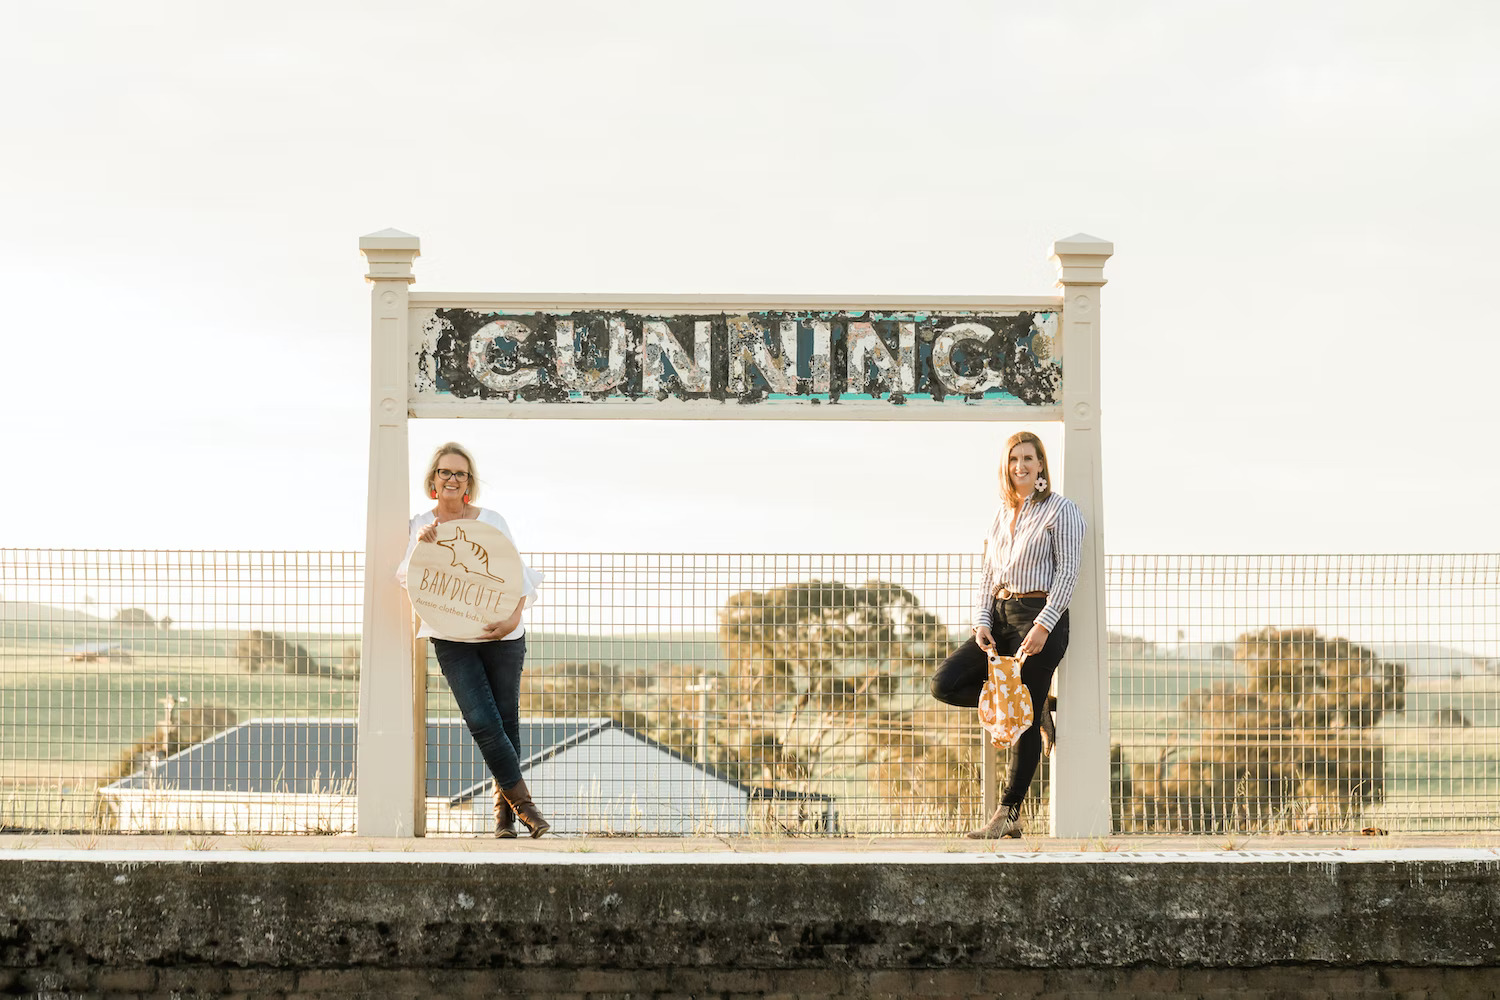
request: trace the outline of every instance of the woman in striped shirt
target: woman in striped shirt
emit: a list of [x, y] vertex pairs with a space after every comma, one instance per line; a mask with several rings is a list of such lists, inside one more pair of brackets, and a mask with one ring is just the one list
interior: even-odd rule
[[1067, 648], [1069, 635], [1068, 605], [1077, 581], [1085, 526], [1077, 505], [1052, 490], [1044, 445], [1034, 433], [1022, 431], [1009, 438], [1001, 478], [1003, 502], [986, 537], [981, 580], [974, 607], [973, 636], [946, 660], [932, 680], [932, 696], [948, 704], [976, 709], [988, 672], [987, 652], [1026, 656], [1021, 672], [1039, 722], [1022, 734], [1013, 752], [1008, 779], [997, 811], [985, 826], [966, 835], [972, 839], [1021, 836], [1020, 808], [1037, 768], [1045, 740], [1049, 756], [1055, 736], [1047, 699], [1052, 677]]

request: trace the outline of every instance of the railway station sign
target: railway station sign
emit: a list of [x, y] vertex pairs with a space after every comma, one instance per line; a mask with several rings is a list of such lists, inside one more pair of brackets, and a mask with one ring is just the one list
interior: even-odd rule
[[[664, 311], [621, 308], [559, 310], [438, 307], [412, 312], [409, 409], [412, 416], [464, 415], [503, 408], [518, 415], [557, 416], [560, 408], [664, 408], [673, 416], [771, 416], [765, 410], [795, 407], [802, 419], [853, 407], [867, 420], [870, 408], [920, 410], [947, 419], [975, 419], [977, 410], [993, 410], [998, 419], [1046, 419], [1061, 401], [1062, 378], [1057, 312], [1044, 309], [773, 309]], [[524, 407], [545, 408], [550, 412], [518, 414]]]

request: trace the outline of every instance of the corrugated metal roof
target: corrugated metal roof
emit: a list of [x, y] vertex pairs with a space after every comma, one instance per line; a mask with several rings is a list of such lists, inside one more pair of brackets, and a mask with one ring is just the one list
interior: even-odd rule
[[[352, 794], [355, 788], [358, 729], [357, 719], [254, 719], [186, 749], [156, 764], [106, 786], [104, 791], [159, 790], [281, 794]], [[457, 797], [489, 782], [489, 773], [462, 719], [433, 719], [427, 725], [426, 797]], [[523, 745], [531, 750], [522, 762], [522, 768], [615, 723], [609, 719], [545, 719], [521, 721]]]
[[[102, 793], [141, 791], [210, 792], [245, 794], [354, 794], [359, 723], [354, 719], [252, 719], [100, 789]], [[747, 785], [731, 778], [609, 718], [554, 718], [521, 721], [521, 740], [526, 753], [521, 762], [523, 772], [533, 765], [610, 728], [618, 728], [625, 734], [748, 794], [752, 798], [832, 801], [828, 794]], [[426, 798], [447, 798], [451, 807], [489, 793], [494, 782], [462, 718], [427, 720]]]

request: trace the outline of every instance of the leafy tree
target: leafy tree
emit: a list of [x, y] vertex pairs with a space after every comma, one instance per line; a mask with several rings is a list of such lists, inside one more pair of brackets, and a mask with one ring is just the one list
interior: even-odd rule
[[1289, 822], [1308, 828], [1339, 828], [1357, 818], [1363, 805], [1383, 798], [1384, 745], [1365, 733], [1387, 715], [1405, 708], [1406, 669], [1403, 663], [1381, 660], [1369, 649], [1339, 637], [1324, 637], [1313, 628], [1267, 628], [1239, 635], [1232, 654], [1244, 677], [1190, 693], [1179, 706], [1190, 725], [1156, 760], [1132, 767], [1133, 815], [1142, 825], [1193, 829], [1266, 826]]
[[731, 597], [720, 611], [719, 638], [730, 669], [728, 697], [733, 725], [724, 728], [725, 756], [742, 764], [749, 778], [812, 786], [822, 779], [857, 776], [883, 783], [891, 794], [910, 793], [913, 780], [942, 797], [948, 787], [932, 784], [969, 762], [948, 743], [952, 721], [928, 696], [929, 678], [951, 649], [952, 639], [944, 625], [907, 588], [877, 579], [860, 586], [812, 579], [765, 591], [745, 591]]

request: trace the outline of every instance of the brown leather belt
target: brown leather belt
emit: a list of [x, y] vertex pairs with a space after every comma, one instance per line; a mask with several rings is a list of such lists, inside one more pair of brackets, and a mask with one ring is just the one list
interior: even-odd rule
[[994, 591], [994, 596], [997, 601], [1013, 600], [1027, 598], [1027, 599], [1044, 598], [1048, 597], [1048, 592], [1042, 591], [1036, 591], [1020, 593], [1011, 591], [1003, 587]]

